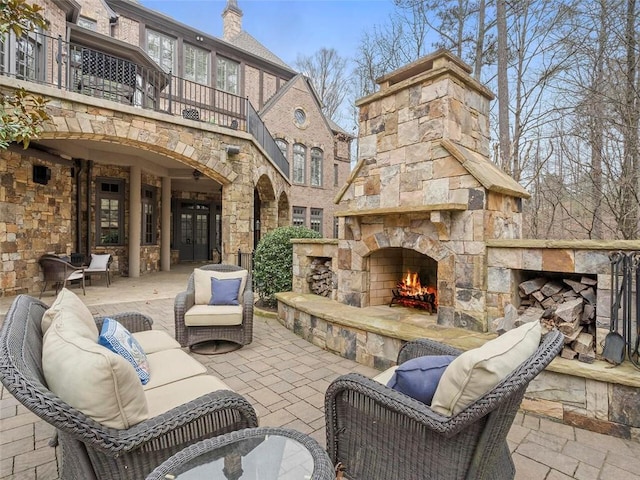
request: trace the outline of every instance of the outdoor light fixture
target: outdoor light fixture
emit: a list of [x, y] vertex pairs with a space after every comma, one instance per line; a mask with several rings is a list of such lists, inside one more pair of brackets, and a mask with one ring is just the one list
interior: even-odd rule
[[198, 181], [202, 175], [202, 174], [203, 173], [196, 169], [193, 170], [192, 174], [195, 181]]
[[197, 41], [201, 42], [205, 39], [202, 36], [198, 35], [197, 34], [196, 39]]
[[228, 155], [236, 155], [240, 153], [240, 147], [236, 145], [227, 145], [225, 148], [226, 151]]

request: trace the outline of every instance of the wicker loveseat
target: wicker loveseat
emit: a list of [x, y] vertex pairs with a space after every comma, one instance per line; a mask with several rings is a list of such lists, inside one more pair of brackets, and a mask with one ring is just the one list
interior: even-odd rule
[[[47, 365], [43, 361], [43, 351], [47, 353], [50, 325], [43, 343], [42, 324], [47, 305], [29, 296], [19, 295], [13, 302], [0, 331], [0, 379], [9, 392], [29, 410], [56, 428], [58, 444], [61, 448], [62, 465], [60, 475], [62, 479], [98, 479], [121, 480], [142, 479], [169, 457], [192, 443], [240, 429], [257, 426], [256, 412], [245, 398], [229, 390], [211, 389], [211, 385], [222, 383], [214, 377], [202, 374], [185, 380], [193, 380], [187, 389], [183, 381], [174, 381], [173, 392], [162, 389], [161, 385], [143, 393], [149, 409], [145, 419], [125, 428], [108, 427], [64, 401], [49, 388], [46, 378]], [[144, 337], [151, 346], [161, 332], [151, 331], [151, 318], [138, 313], [121, 313], [110, 317], [118, 321], [143, 343]], [[178, 372], [184, 369], [179, 365], [172, 365], [164, 370], [158, 369], [156, 382], [167, 378], [168, 370]], [[184, 352], [178, 347], [169, 352], [176, 358]], [[98, 328], [103, 324], [104, 318], [96, 316], [95, 321]], [[181, 396], [194, 395], [188, 401], [180, 401]], [[85, 394], [90, 397], [93, 388], [87, 386]], [[154, 379], [154, 369], [147, 387]], [[129, 393], [119, 390], [123, 397]], [[156, 352], [162, 354], [169, 349]], [[199, 389], [204, 392], [193, 394]]]
[[[377, 381], [355, 373], [342, 376], [333, 381], [326, 392], [325, 405], [327, 450], [334, 464], [341, 463], [344, 468], [345, 477], [352, 480], [424, 479], [441, 480], [492, 480], [513, 479], [515, 471], [506, 440], [509, 431], [529, 382], [541, 372], [561, 350], [564, 336], [555, 330], [542, 337], [537, 350], [491, 390], [458, 413], [449, 416], [438, 413], [431, 407]], [[430, 355], [459, 355], [461, 351], [430, 340], [423, 339], [407, 342], [399, 352], [398, 365], [415, 358]]]
[[[186, 290], [176, 296], [174, 304], [174, 315], [176, 340], [184, 347], [191, 347], [202, 342], [224, 340], [243, 346], [251, 343], [253, 338], [253, 321], [254, 299], [251, 282], [251, 274], [242, 268], [234, 265], [226, 264], [208, 264], [195, 269], [188, 279]], [[237, 299], [239, 305], [207, 305], [211, 295], [211, 280], [213, 276], [223, 279], [230, 279], [238, 276], [244, 279], [241, 286], [241, 291]], [[197, 288], [202, 285], [201, 292]]]

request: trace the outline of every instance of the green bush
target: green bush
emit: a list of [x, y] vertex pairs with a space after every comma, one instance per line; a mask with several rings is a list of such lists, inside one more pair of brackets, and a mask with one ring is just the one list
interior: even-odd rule
[[262, 303], [266, 306], [274, 307], [278, 304], [274, 294], [279, 292], [290, 291], [292, 287], [293, 246], [289, 240], [297, 238], [320, 238], [319, 234], [315, 231], [305, 227], [295, 226], [287, 226], [278, 228], [266, 234], [260, 241], [255, 251], [254, 262], [254, 287]]

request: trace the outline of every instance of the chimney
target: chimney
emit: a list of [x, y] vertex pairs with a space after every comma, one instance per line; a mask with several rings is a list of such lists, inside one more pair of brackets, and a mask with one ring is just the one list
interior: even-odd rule
[[228, 0], [225, 8], [222, 13], [223, 23], [223, 39], [227, 41], [230, 40], [242, 31], [242, 12], [238, 6], [237, 0]]

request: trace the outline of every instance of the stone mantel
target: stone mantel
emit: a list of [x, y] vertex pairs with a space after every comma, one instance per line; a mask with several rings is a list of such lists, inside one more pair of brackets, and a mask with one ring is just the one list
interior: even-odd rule
[[529, 248], [552, 249], [574, 249], [597, 250], [640, 250], [640, 241], [636, 240], [558, 240], [536, 239], [490, 239], [486, 241], [487, 247], [504, 248]]
[[443, 203], [441, 204], [428, 204], [408, 206], [389, 207], [381, 208], [344, 210], [335, 212], [335, 217], [360, 216], [392, 215], [397, 214], [405, 214], [440, 211], [463, 211], [468, 209], [468, 205], [463, 203]]

